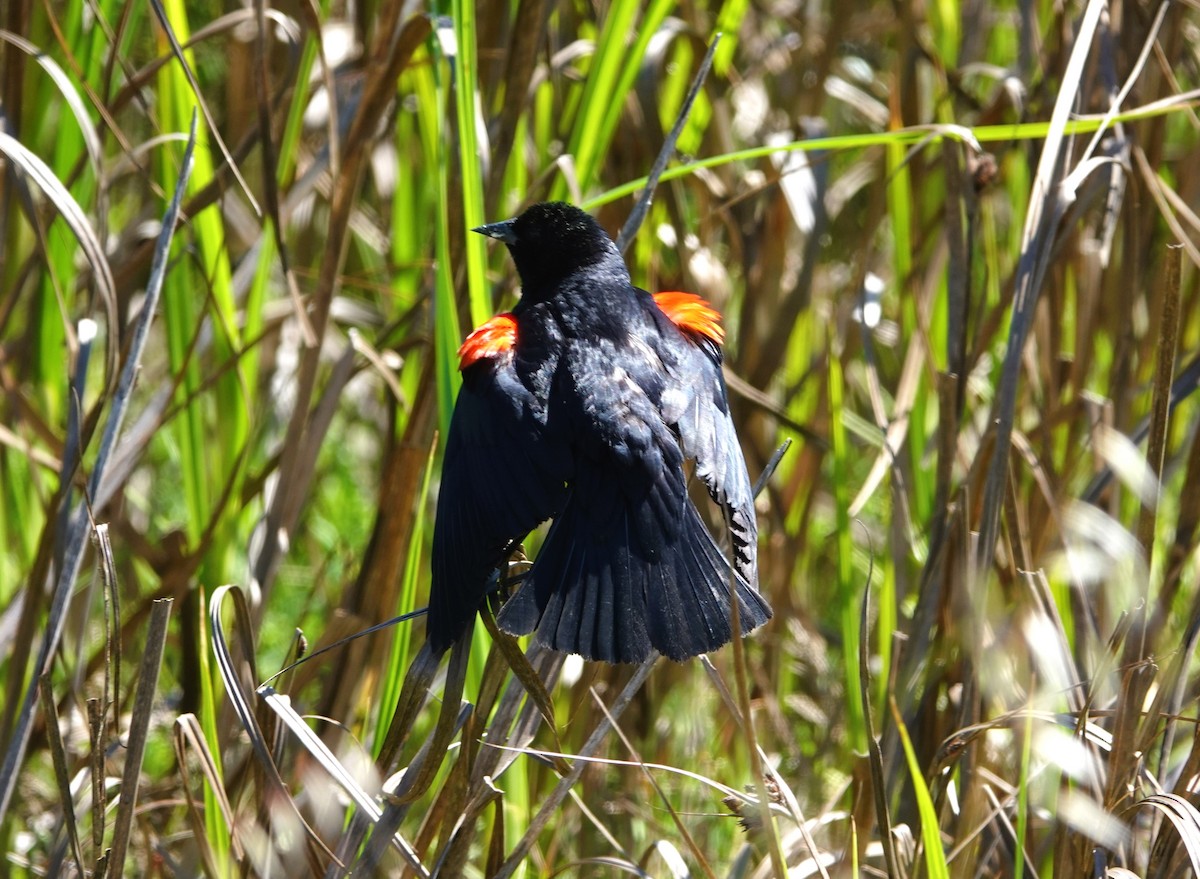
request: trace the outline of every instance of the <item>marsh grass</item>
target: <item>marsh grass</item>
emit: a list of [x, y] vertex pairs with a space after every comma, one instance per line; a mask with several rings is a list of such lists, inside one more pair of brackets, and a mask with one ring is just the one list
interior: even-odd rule
[[[6, 875], [594, 875], [1177, 876], [1200, 872], [1196, 640], [1198, 636], [1200, 244], [1200, 19], [1192, 5], [930, 4], [563, 4], [378, 3], [286, 6], [12, 0], [0, 18], [0, 594], [2, 646], [0, 825]], [[717, 28], [725, 34], [627, 258], [639, 284], [702, 293], [726, 314], [731, 396], [751, 473], [762, 472], [783, 439], [794, 440], [759, 498], [762, 585], [777, 616], [743, 645], [685, 665], [585, 666], [502, 637], [486, 618], [447, 662], [426, 654], [419, 618], [366, 631], [423, 605], [440, 451], [458, 383], [455, 352], [465, 330], [514, 300], [512, 266], [467, 229], [551, 196], [580, 200], [615, 234], [630, 213]]]

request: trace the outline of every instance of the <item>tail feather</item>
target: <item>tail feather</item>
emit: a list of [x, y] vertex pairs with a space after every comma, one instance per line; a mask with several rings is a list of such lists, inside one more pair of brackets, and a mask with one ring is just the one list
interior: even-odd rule
[[[655, 650], [678, 662], [717, 649], [732, 638], [729, 577], [735, 577], [742, 631], [749, 632], [771, 617], [768, 606], [747, 581], [732, 569], [683, 490], [661, 482], [632, 503], [616, 485], [598, 480], [588, 485], [589, 491], [575, 490], [558, 516], [521, 591], [502, 608], [498, 621], [506, 631], [525, 635], [536, 628], [538, 641], [554, 649], [608, 662], [641, 662]], [[619, 521], [597, 524], [594, 514], [597, 509], [611, 510]]]
[[638, 580], [640, 567], [632, 563], [628, 539], [609, 546], [571, 536], [577, 524], [570, 512], [580, 506], [569, 503], [550, 533], [523, 589], [503, 608], [497, 621], [507, 630], [521, 635], [537, 628], [539, 642], [557, 650], [609, 662], [639, 662], [648, 657], [652, 648], [645, 629], [645, 587]]
[[730, 567], [695, 510], [689, 506], [684, 539], [679, 547], [673, 580], [667, 577], [651, 611], [652, 617], [656, 615], [668, 625], [655, 646], [671, 659], [682, 659], [715, 649], [731, 640], [732, 632], [729, 592]]
[[[591, 589], [585, 591], [585, 601], [577, 604], [577, 627], [574, 632], [575, 644], [597, 656], [611, 661], [611, 647], [616, 639], [616, 627], [620, 618], [616, 607], [617, 583], [622, 573], [616, 563], [621, 553], [614, 553], [596, 573]], [[567, 629], [564, 640], [570, 643], [571, 629]]]

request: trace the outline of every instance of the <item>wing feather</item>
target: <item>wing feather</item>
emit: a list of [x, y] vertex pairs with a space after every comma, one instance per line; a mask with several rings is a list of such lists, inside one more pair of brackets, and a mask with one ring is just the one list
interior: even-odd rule
[[751, 483], [729, 409], [727, 390], [722, 371], [722, 354], [719, 344], [723, 337], [716, 312], [692, 294], [669, 293], [656, 295], [655, 300], [665, 320], [661, 320], [670, 382], [664, 393], [662, 406], [664, 419], [678, 434], [684, 454], [695, 461], [695, 472], [726, 517], [731, 534], [737, 571], [752, 586], [757, 586], [757, 527]]
[[463, 379], [447, 438], [434, 534], [428, 636], [434, 650], [446, 650], [469, 626], [487, 590], [490, 574], [515, 543], [561, 508], [570, 466], [563, 446], [548, 441], [543, 403], [524, 385], [516, 371], [511, 343], [505, 347], [494, 332], [480, 335], [491, 321], [464, 342]]

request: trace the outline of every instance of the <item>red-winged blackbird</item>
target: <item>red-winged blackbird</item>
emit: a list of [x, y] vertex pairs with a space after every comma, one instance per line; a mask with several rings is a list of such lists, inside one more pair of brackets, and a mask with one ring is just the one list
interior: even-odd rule
[[695, 460], [695, 472], [724, 513], [731, 533], [742, 630], [748, 632], [768, 620], [772, 611], [757, 591], [756, 526], [751, 485], [729, 413], [721, 363], [719, 315], [697, 296], [681, 293], [650, 294], [634, 286], [617, 247], [591, 216], [565, 203], [536, 204], [514, 219], [474, 230], [505, 242], [519, 271], [523, 291], [516, 307], [478, 327], [458, 350], [463, 381], [449, 431], [435, 525], [428, 637], [433, 650], [443, 651], [465, 633], [486, 593], [491, 572], [531, 530], [550, 517], [555, 520], [519, 592], [498, 613], [499, 626], [512, 634], [529, 634], [549, 648], [607, 662], [641, 662], [654, 650], [680, 661], [718, 648], [731, 639], [730, 565], [688, 497], [685, 458]]

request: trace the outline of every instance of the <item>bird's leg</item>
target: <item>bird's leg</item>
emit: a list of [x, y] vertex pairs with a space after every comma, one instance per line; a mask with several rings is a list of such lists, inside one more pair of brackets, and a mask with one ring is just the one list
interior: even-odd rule
[[490, 578], [487, 590], [487, 596], [499, 595], [502, 601], [507, 600], [511, 595], [514, 587], [519, 586], [526, 576], [531, 568], [533, 563], [526, 557], [522, 543], [514, 541], [505, 551], [503, 560], [497, 565]]

